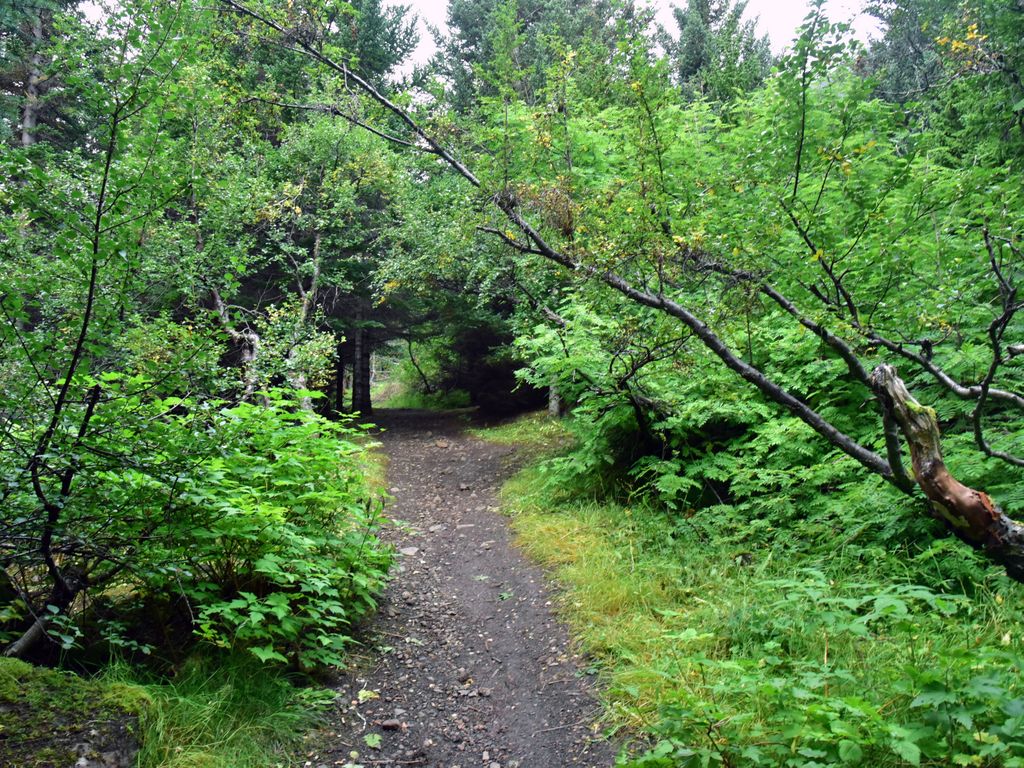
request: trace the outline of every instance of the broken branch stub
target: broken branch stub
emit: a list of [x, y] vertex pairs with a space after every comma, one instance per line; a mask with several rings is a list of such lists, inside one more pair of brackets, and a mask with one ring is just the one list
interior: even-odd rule
[[986, 554], [988, 558], [1004, 567], [1011, 578], [1024, 582], [1024, 526], [1005, 515], [986, 493], [966, 486], [951, 475], [944, 462], [941, 449], [941, 437], [937, 418], [933, 409], [921, 405], [909, 392], [892, 365], [882, 364], [873, 371], [871, 381], [882, 405], [897, 423], [910, 449], [914, 478], [928, 499], [934, 514], [961, 540]]

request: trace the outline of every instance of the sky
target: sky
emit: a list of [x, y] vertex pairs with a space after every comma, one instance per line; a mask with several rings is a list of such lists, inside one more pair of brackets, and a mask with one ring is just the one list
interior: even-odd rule
[[[795, 35], [795, 31], [809, 12], [809, 0], [748, 0], [746, 16], [750, 18], [757, 17], [760, 32], [770, 37], [773, 52], [777, 54], [787, 47]], [[413, 57], [412, 65], [426, 63], [435, 50], [432, 36], [427, 30], [427, 24], [444, 28], [448, 0], [401, 0], [401, 4], [409, 5], [420, 18], [420, 45]], [[854, 27], [861, 39], [866, 39], [876, 27], [868, 19], [861, 17], [857, 20], [862, 2], [858, 0], [830, 0], [827, 7], [830, 18], [834, 21], [854, 21]], [[656, 9], [657, 20], [668, 29], [675, 30], [671, 7], [675, 5], [686, 5], [684, 0], [648, 0], [649, 5]]]
[[[796, 29], [809, 12], [810, 0], [748, 0], [746, 14], [748, 18], [757, 17], [759, 31], [770, 37], [773, 53], [779, 54], [792, 41]], [[412, 66], [426, 63], [436, 49], [427, 25], [445, 29], [447, 0], [389, 0], [388, 5], [399, 4], [409, 5], [419, 18], [420, 44], [406, 68], [411, 70]], [[877, 28], [870, 20], [858, 14], [863, 0], [829, 0], [827, 8], [832, 21], [854, 21], [854, 28], [863, 41]], [[676, 29], [671, 10], [673, 5], [685, 5], [685, 0], [647, 0], [648, 4], [656, 9], [658, 21], [672, 32]], [[89, 17], [96, 18], [99, 13], [93, 2], [86, 0], [81, 6]]]

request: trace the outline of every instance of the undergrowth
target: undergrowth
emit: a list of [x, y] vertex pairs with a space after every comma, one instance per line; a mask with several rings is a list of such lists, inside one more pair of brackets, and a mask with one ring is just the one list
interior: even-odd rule
[[572, 445], [572, 438], [562, 423], [549, 417], [545, 412], [534, 412], [512, 419], [507, 420], [497, 425], [485, 427], [475, 427], [466, 431], [470, 434], [497, 443], [517, 446], [520, 455], [528, 458], [539, 459], [554, 455]]
[[[523, 545], [532, 556], [550, 568], [565, 589], [561, 603], [567, 620], [603, 675], [608, 727], [630, 734], [634, 742], [619, 764], [636, 768], [707, 766], [943, 765], [1024, 766], [1024, 693], [1021, 689], [1022, 598], [1018, 587], [951, 539], [902, 540], [871, 516], [884, 514], [847, 488], [836, 495], [851, 507], [846, 518], [780, 520], [771, 513], [775, 500], [766, 497], [760, 518], [741, 519], [725, 504], [672, 511], [640, 494], [631, 499], [590, 493], [583, 484], [567, 485], [561, 461], [535, 462], [505, 486], [502, 500]], [[536, 427], [528, 422], [492, 433], [497, 440], [529, 435]], [[527, 441], [538, 456], [547, 439], [535, 433]], [[545, 434], [563, 429], [545, 425]]]
[[37, 667], [10, 659], [0, 659], [0, 765], [22, 768], [68, 765], [76, 761], [82, 742], [95, 751], [117, 751], [130, 755], [132, 741], [139, 746], [136, 768], [266, 768], [293, 765], [304, 735], [318, 716], [317, 710], [333, 698], [333, 693], [316, 688], [299, 689], [277, 670], [240, 653], [229, 656], [218, 654], [193, 657], [171, 678], [148, 675], [138, 666], [114, 662], [93, 678]]
[[[316, 706], [332, 695], [320, 689], [298, 690], [276, 670], [240, 656], [224, 659], [195, 659], [171, 681], [142, 684], [152, 703], [141, 712], [139, 768], [264, 768], [291, 764], [290, 755], [296, 752], [304, 734], [316, 719]], [[138, 683], [137, 673], [125, 667], [114, 667], [105, 674], [106, 680]]]
[[471, 405], [469, 394], [462, 390], [453, 390], [449, 392], [434, 392], [429, 394], [409, 389], [403, 388], [378, 403], [377, 407], [385, 409], [447, 410], [467, 407]]

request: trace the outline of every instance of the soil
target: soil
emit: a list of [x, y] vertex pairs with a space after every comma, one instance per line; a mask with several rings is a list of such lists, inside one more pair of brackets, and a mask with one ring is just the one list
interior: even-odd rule
[[364, 633], [363, 658], [337, 684], [340, 706], [332, 715], [319, 748], [308, 753], [306, 765], [423, 766], [434, 768], [606, 768], [614, 763], [614, 751], [595, 724], [600, 711], [581, 657], [574, 652], [566, 631], [552, 612], [552, 592], [542, 572], [513, 546], [506, 519], [497, 510], [496, 492], [514, 468], [514, 450], [464, 434], [465, 416], [411, 411], [384, 411], [374, 415], [389, 461], [390, 517], [399, 522], [384, 535], [399, 551], [399, 563], [378, 615]]

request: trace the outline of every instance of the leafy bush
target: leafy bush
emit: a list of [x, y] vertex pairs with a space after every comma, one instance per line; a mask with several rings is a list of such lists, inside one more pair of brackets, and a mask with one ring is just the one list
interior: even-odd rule
[[[373, 609], [390, 563], [390, 554], [380, 547], [375, 535], [380, 522], [380, 503], [371, 499], [363, 478], [365, 441], [360, 430], [342, 423], [333, 423], [298, 405], [310, 392], [270, 391], [257, 403], [198, 402], [182, 398], [146, 398], [147, 381], [110, 376], [83, 386], [102, 390], [87, 434], [54, 452], [75, 450], [77, 481], [52, 532], [52, 547], [69, 567], [79, 567], [96, 594], [181, 595], [200, 637], [219, 646], [245, 648], [262, 660], [290, 661], [300, 666], [340, 663], [353, 623]], [[47, 595], [32, 586], [42, 567], [34, 551], [9, 556], [5, 565], [19, 588], [17, 603], [46, 606]], [[43, 540], [46, 522], [33, 513], [35, 500], [29, 490], [11, 495], [10, 508], [23, 510], [10, 534]], [[78, 641], [76, 621], [84, 615], [72, 609], [50, 627], [66, 647]]]
[[[358, 432], [295, 407], [290, 394], [274, 392], [268, 405], [242, 404], [217, 413], [212, 425], [218, 445], [231, 447], [203, 463], [181, 489], [188, 506], [182, 510], [192, 535], [192, 548], [177, 550], [172, 557], [192, 579], [188, 593], [198, 608], [201, 636], [222, 646], [245, 645], [261, 660], [290, 658], [303, 664], [339, 664], [352, 623], [375, 608], [375, 594], [382, 588], [391, 556], [379, 547], [374, 534], [380, 523], [380, 504], [369, 499], [360, 474]], [[171, 529], [167, 540], [181, 541]]]
[[[1024, 658], [1004, 640], [985, 635], [974, 642], [951, 622], [967, 622], [978, 607], [956, 593], [940, 593], [912, 584], [837, 582], [819, 571], [806, 570], [795, 578], [758, 580], [755, 592], [719, 607], [723, 623], [705, 635], [692, 628], [665, 632], [677, 653], [658, 670], [684, 682], [662, 700], [658, 746], [628, 766], [768, 765], [780, 766], [949, 764], [953, 765], [1024, 765], [1024, 700], [1019, 671]], [[889, 680], [878, 673], [883, 669], [893, 672]]]

